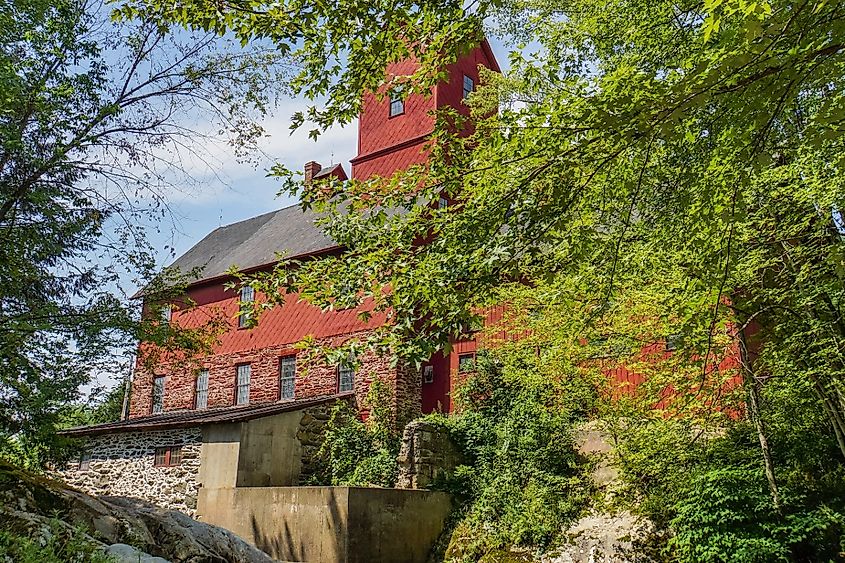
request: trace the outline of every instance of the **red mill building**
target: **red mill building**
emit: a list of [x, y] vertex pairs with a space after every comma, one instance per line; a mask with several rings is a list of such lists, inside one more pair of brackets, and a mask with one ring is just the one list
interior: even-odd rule
[[[138, 497], [195, 514], [200, 489], [295, 485], [307, 481], [317, 428], [325, 419], [330, 403], [339, 399], [355, 400], [361, 409], [371, 382], [378, 376], [392, 387], [396, 410], [403, 418], [450, 407], [450, 390], [459, 366], [474, 361], [475, 341], [457, 342], [449, 356], [437, 355], [420, 371], [391, 367], [390, 358], [368, 353], [359, 358], [358, 369], [328, 365], [310, 366], [305, 376], [294, 346], [308, 336], [323, 344], [336, 345], [375, 329], [385, 318], [376, 314], [367, 323], [358, 318], [359, 308], [325, 313], [289, 294], [284, 304], [263, 313], [256, 328], [243, 327], [238, 304], [256, 297], [248, 287], [240, 292], [226, 287], [233, 279], [226, 273], [233, 264], [246, 273], [273, 268], [279, 253], [288, 258], [315, 258], [344, 252], [315, 225], [315, 215], [292, 206], [214, 230], [171, 265], [183, 272], [202, 271], [186, 291], [192, 306], [169, 308], [169, 321], [183, 327], [199, 327], [215, 315], [230, 323], [211, 354], [192, 367], [161, 364], [152, 373], [138, 368], [132, 384], [128, 420], [72, 430], [66, 434], [88, 437], [88, 448], [80, 463], [63, 475], [71, 483], [94, 492]], [[365, 98], [359, 122], [358, 155], [351, 161], [351, 177], [363, 180], [376, 176], [389, 177], [395, 172], [425, 161], [424, 144], [434, 127], [433, 109], [449, 106], [467, 114], [463, 100], [479, 82], [479, 66], [500, 70], [486, 42], [448, 67], [449, 79], [436, 86], [430, 96], [412, 95], [404, 100]], [[348, 178], [342, 164], [324, 168], [311, 161], [305, 167], [306, 181], [328, 177]], [[387, 70], [394, 75], [408, 74], [411, 63], [398, 63]]]

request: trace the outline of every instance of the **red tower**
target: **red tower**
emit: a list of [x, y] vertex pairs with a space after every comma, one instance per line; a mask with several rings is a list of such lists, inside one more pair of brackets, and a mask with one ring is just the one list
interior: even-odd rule
[[[387, 177], [414, 164], [424, 163], [427, 157], [424, 150], [424, 144], [434, 127], [434, 110], [449, 105], [465, 115], [469, 111], [462, 99], [479, 84], [479, 65], [500, 72], [499, 67], [487, 41], [483, 40], [479, 46], [447, 67], [448, 80], [437, 85], [430, 95], [413, 94], [404, 99], [390, 99], [389, 95], [380, 101], [375, 94], [366, 94], [359, 120], [358, 155], [352, 159], [352, 178], [362, 180], [377, 176]], [[411, 60], [389, 65], [387, 71], [388, 79], [413, 73], [416, 63]]]
[[[365, 180], [375, 176], [387, 177], [412, 165], [425, 163], [427, 157], [425, 143], [434, 128], [434, 110], [444, 107], [451, 107], [466, 116], [470, 111], [463, 100], [480, 82], [479, 65], [500, 73], [500, 69], [487, 41], [483, 40], [480, 45], [447, 67], [448, 80], [438, 84], [428, 96], [413, 94], [402, 100], [393, 100], [388, 96], [381, 100], [374, 94], [366, 94], [359, 122], [358, 155], [352, 161], [352, 179]], [[453, 343], [453, 351], [448, 354], [438, 353], [423, 366], [421, 397], [421, 406], [424, 413], [452, 410], [451, 393], [461, 371], [468, 362], [474, 362], [477, 344], [474, 338]], [[394, 77], [411, 74], [415, 69], [413, 60], [389, 65], [387, 72], [388, 81]]]

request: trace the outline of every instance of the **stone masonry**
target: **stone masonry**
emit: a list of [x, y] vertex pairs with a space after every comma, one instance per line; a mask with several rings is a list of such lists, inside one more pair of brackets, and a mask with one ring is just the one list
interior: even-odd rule
[[398, 456], [399, 472], [396, 488], [415, 489], [425, 489], [440, 476], [452, 472], [456, 467], [464, 462], [463, 456], [452, 440], [445, 428], [423, 421], [415, 421], [408, 424], [404, 430], [400, 452]]
[[[174, 509], [193, 515], [196, 508], [198, 491], [197, 478], [200, 464], [201, 432], [199, 428], [180, 429], [108, 434], [88, 438], [87, 449], [91, 456], [88, 470], [80, 470], [77, 462], [59, 472], [62, 479], [70, 485], [93, 495], [123, 496], [139, 498], [165, 508]], [[164, 446], [181, 446], [181, 464], [171, 467], [154, 467], [155, 448]]]
[[301, 468], [298, 485], [310, 485], [315, 483], [322, 468], [319, 453], [325, 438], [325, 427], [331, 416], [331, 411], [335, 404], [326, 403], [305, 410], [299, 424], [297, 438], [301, 445]]

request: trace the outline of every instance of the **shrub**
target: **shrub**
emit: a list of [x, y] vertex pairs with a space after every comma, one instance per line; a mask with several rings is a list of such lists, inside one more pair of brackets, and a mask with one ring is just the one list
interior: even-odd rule
[[527, 381], [489, 357], [480, 355], [476, 371], [458, 391], [459, 414], [448, 417], [437, 415], [428, 417], [428, 421], [446, 426], [469, 462], [435, 485], [452, 493], [463, 503], [456, 515], [452, 540], [445, 556], [449, 559], [477, 561], [483, 554], [516, 546], [525, 546], [542, 549], [555, 544], [568, 524], [579, 515], [589, 496], [590, 489], [575, 449], [570, 430], [573, 420], [572, 412], [560, 401], [554, 382]]
[[326, 430], [323, 444], [318, 455], [322, 458], [324, 470], [317, 480], [319, 484], [329, 484], [339, 486], [375, 486], [390, 487], [395, 484], [398, 471], [397, 458], [400, 443], [399, 436], [393, 425], [390, 406], [391, 396], [389, 388], [382, 380], [376, 378], [371, 385], [367, 399], [370, 415], [365, 423], [360, 420], [355, 409], [349, 403], [341, 402], [334, 406]]
[[4, 562], [25, 563], [114, 563], [114, 559], [99, 550], [99, 546], [78, 529], [70, 531], [63, 527], [59, 522], [55, 520], [42, 536], [33, 538], [15, 534], [9, 531], [0, 531], [0, 561]]
[[[793, 410], [790, 417], [769, 416], [768, 436], [773, 455], [781, 502], [779, 508], [774, 505], [764, 473], [755, 428], [744, 420], [732, 421], [722, 434], [706, 438], [692, 426], [665, 420], [626, 425], [618, 449], [622, 476], [630, 487], [628, 496], [635, 508], [648, 516], [671, 537], [662, 552], [668, 560], [691, 563], [796, 561], [800, 562], [840, 560], [845, 532], [845, 472], [823, 424], [810, 424], [816, 414], [809, 410]], [[775, 382], [768, 391], [769, 405], [787, 399]]]

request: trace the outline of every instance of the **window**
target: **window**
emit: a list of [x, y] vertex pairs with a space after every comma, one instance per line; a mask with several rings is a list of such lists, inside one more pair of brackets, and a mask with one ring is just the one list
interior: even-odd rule
[[355, 370], [351, 365], [345, 364], [338, 365], [338, 391], [341, 392], [352, 391], [354, 387], [354, 382]]
[[161, 319], [163, 323], [170, 324], [172, 317], [172, 304], [164, 304], [161, 310]]
[[392, 91], [390, 96], [389, 117], [393, 117], [404, 113], [404, 100], [402, 96], [402, 92], [401, 88], [397, 88]]
[[167, 446], [165, 447], [159, 447], [155, 448], [154, 466], [161, 467], [169, 467], [181, 465], [181, 446]]
[[158, 414], [163, 411], [163, 407], [165, 388], [165, 376], [159, 376], [154, 378], [152, 402], [152, 406], [151, 410], [152, 414]]
[[246, 326], [251, 318], [251, 304], [254, 300], [254, 289], [250, 286], [241, 287], [240, 294], [240, 308], [238, 320], [238, 327], [243, 328]]
[[78, 471], [86, 471], [90, 469], [91, 455], [90, 451], [83, 451], [80, 456], [78, 464]]
[[237, 381], [235, 403], [236, 405], [249, 404], [249, 399], [251, 368], [250, 364], [237, 365]]
[[440, 196], [438, 202], [438, 209], [444, 209], [448, 207], [449, 203], [448, 199], [444, 197]]
[[195, 409], [201, 410], [207, 408], [208, 404], [208, 393], [209, 373], [207, 369], [202, 369], [197, 376], [195, 386], [195, 402], [194, 400]]
[[469, 95], [474, 89], [474, 82], [472, 78], [466, 75], [463, 75], [463, 99], [466, 99]]
[[295, 382], [296, 360], [296, 356], [288, 356], [280, 358], [280, 398], [285, 399], [293, 399], [295, 395]]
[[434, 375], [433, 366], [429, 365], [423, 367], [423, 382], [428, 384], [429, 383], [433, 383], [434, 379]]
[[475, 370], [475, 353], [468, 353], [466, 354], [460, 354], [458, 361], [458, 372], [469, 372]]
[[678, 349], [682, 344], [683, 339], [681, 334], [672, 334], [666, 337], [666, 351], [674, 351]]

